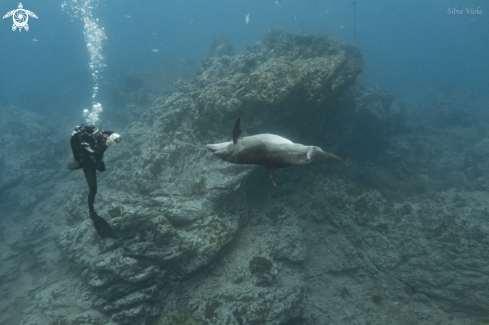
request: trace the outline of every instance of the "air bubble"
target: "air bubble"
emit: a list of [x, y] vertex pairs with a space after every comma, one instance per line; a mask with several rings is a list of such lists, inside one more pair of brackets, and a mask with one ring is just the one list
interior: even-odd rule
[[[93, 17], [92, 9], [96, 8], [99, 2], [98, 0], [67, 0], [62, 3], [61, 8], [69, 13], [72, 18], [80, 18], [84, 23], [84, 35], [90, 57], [90, 61], [88, 64], [92, 72], [92, 76], [94, 84], [92, 95], [93, 104], [92, 111], [86, 119], [87, 123], [94, 124], [99, 120], [99, 115], [102, 111], [102, 107], [100, 103], [96, 103], [95, 99], [98, 93], [98, 84], [99, 74], [103, 71], [106, 66], [105, 62], [105, 58], [102, 52], [103, 43], [107, 38], [103, 30], [105, 28], [100, 28], [97, 23], [99, 19]], [[87, 115], [88, 110], [84, 110], [83, 116]], [[69, 8], [69, 12], [66, 8]]]

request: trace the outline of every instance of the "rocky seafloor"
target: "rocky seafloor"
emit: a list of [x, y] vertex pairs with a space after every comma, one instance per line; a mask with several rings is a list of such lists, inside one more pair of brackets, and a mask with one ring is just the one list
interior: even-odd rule
[[[54, 124], [20, 108], [0, 108], [0, 164], [0, 324], [50, 324], [76, 325], [101, 324], [191, 325], [196, 324], [280, 325], [353, 324], [486, 324], [489, 320], [489, 162], [489, 142], [487, 102], [466, 97], [444, 97], [411, 108], [368, 82], [355, 82], [364, 65], [359, 49], [323, 35], [288, 35], [274, 30], [245, 54], [235, 54], [228, 42], [218, 39], [192, 79], [175, 83], [175, 91], [145, 96], [146, 107], [139, 104], [141, 92], [128, 93], [110, 120], [124, 140], [105, 154], [107, 173], [100, 173], [96, 209], [114, 227], [114, 239], [100, 240], [86, 214], [87, 187], [81, 171], [68, 171], [65, 166], [71, 159], [68, 139], [74, 126]], [[207, 143], [230, 141], [233, 122], [239, 115], [245, 135], [272, 132], [295, 142], [317, 146], [342, 156], [352, 168], [333, 162], [317, 160], [311, 164], [279, 170], [277, 188], [272, 185], [264, 168], [224, 163], [206, 149]]]

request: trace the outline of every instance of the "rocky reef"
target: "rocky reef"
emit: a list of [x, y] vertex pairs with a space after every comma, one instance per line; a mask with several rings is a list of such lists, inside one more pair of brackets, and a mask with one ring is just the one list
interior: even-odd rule
[[[114, 239], [100, 240], [86, 214], [86, 188], [82, 173], [64, 170], [70, 155], [68, 143], [52, 140], [55, 152], [46, 152], [44, 139], [64, 139], [69, 132], [42, 122], [43, 129], [30, 129], [36, 141], [15, 160], [12, 155], [1, 155], [0, 163], [16, 167], [1, 171], [0, 192], [9, 199], [1, 202], [2, 215], [8, 216], [0, 223], [0, 289], [5, 298], [0, 304], [0, 322], [7, 324], [140, 324], [155, 325], [188, 324], [288, 325], [299, 324], [475, 324], [489, 320], [489, 295], [483, 285], [489, 280], [487, 208], [489, 179], [487, 134], [479, 123], [482, 112], [462, 109], [460, 103], [448, 102], [422, 110], [409, 110], [398, 100], [370, 83], [354, 84], [364, 62], [358, 49], [323, 35], [290, 35], [272, 30], [262, 42], [237, 55], [226, 40], [217, 40], [192, 79], [175, 84], [177, 91], [154, 97], [153, 104], [144, 109], [136, 121], [124, 126], [122, 143], [106, 152], [107, 173], [99, 173], [98, 212], [114, 227]], [[230, 141], [233, 122], [240, 115], [245, 135], [270, 132], [341, 155], [354, 167], [350, 169], [324, 160], [279, 171], [279, 187], [273, 187], [264, 168], [227, 164], [206, 151], [205, 144]], [[18, 137], [8, 138], [3, 133], [0, 137], [2, 143], [21, 141]], [[26, 113], [21, 119], [36, 121], [41, 118]], [[5, 119], [19, 119], [4, 109]]]

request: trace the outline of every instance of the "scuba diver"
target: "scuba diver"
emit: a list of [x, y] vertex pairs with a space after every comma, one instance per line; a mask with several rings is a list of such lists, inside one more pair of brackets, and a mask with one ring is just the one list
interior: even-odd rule
[[109, 224], [102, 218], [95, 213], [94, 206], [94, 202], [97, 191], [97, 185], [96, 170], [103, 172], [107, 169], [103, 160], [103, 156], [106, 149], [114, 143], [119, 143], [122, 139], [117, 133], [101, 130], [92, 125], [82, 125], [76, 127], [71, 137], [70, 141], [75, 161], [67, 166], [69, 170], [83, 169], [89, 187], [88, 202], [88, 213], [94, 224], [97, 233], [103, 238], [107, 238], [112, 236], [113, 232]]

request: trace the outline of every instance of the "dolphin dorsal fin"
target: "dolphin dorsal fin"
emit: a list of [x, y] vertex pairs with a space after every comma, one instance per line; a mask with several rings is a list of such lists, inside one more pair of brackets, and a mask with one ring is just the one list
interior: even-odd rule
[[240, 128], [240, 118], [238, 117], [234, 125], [232, 134], [233, 138], [233, 143], [236, 144], [241, 137], [242, 132]]

